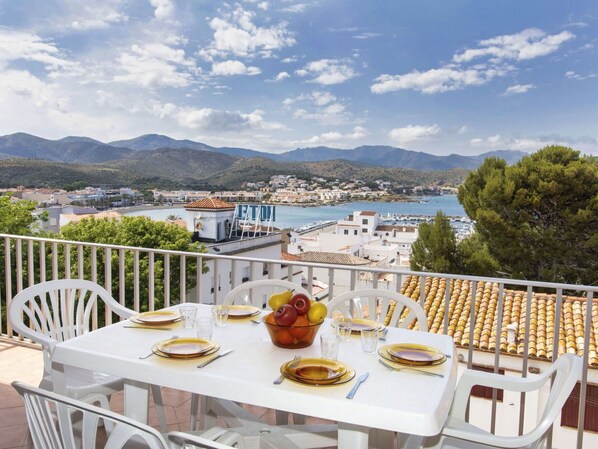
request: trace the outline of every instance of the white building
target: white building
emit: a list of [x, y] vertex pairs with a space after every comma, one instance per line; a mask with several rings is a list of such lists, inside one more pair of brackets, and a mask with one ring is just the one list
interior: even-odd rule
[[[280, 232], [274, 232], [258, 225], [254, 225], [250, 232], [243, 233], [241, 237], [235, 235], [241, 235], [240, 224], [235, 222], [235, 205], [216, 198], [209, 197], [202, 200], [190, 203], [185, 206], [187, 213], [185, 218], [189, 229], [194, 235], [193, 239], [204, 244], [207, 249], [208, 254], [233, 255], [242, 258], [280, 259], [282, 250], [282, 237]], [[270, 266], [264, 263], [238, 260], [234, 263], [227, 259], [220, 259], [217, 265], [209, 257], [205, 257], [204, 262], [207, 266], [209, 271], [201, 276], [200, 283], [200, 299], [208, 298], [211, 302], [214, 294], [216, 301], [221, 301], [231, 289], [231, 285], [238, 285], [243, 282], [268, 278], [285, 279], [301, 284], [301, 270], [297, 269], [292, 278], [288, 279], [288, 271], [282, 269], [280, 265]], [[196, 292], [187, 292], [190, 298], [196, 297]], [[235, 228], [240, 231], [234, 233]], [[231, 237], [231, 228], [233, 232]]]

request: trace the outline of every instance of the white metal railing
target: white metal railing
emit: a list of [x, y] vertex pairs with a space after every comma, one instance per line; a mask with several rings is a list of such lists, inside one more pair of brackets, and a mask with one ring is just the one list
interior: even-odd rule
[[[577, 297], [584, 297], [586, 305], [582, 353], [585, 368], [581, 381], [579, 414], [576, 447], [582, 449], [584, 442], [584, 421], [588, 376], [590, 339], [593, 333], [592, 312], [598, 287], [507, 279], [432, 273], [421, 273], [398, 269], [367, 268], [237, 256], [229, 256], [132, 247], [0, 234], [0, 255], [4, 260], [0, 281], [3, 285], [0, 291], [0, 336], [18, 340], [6, 318], [6, 310], [15, 294], [28, 286], [51, 279], [68, 278], [85, 278], [101, 284], [123, 305], [137, 311], [151, 310], [180, 302], [219, 303], [229, 290], [246, 281], [267, 278], [285, 279], [305, 284], [309, 292], [315, 284], [327, 286], [318, 294], [318, 299], [325, 300], [349, 289], [368, 287], [389, 289], [399, 292], [405, 292], [405, 278], [419, 276], [419, 292], [412, 292], [410, 296], [424, 306], [427, 298], [427, 280], [444, 280], [447, 286], [457, 280], [468, 281], [471, 286], [469, 296], [469, 345], [459, 350], [466, 356], [464, 361], [468, 368], [472, 368], [474, 356], [474, 331], [479, 283], [498, 283], [497, 310], [503, 311], [505, 288], [522, 290], [526, 292], [527, 310], [531, 309], [533, 292], [541, 291], [553, 293], [556, 297], [552, 360], [558, 358], [558, 343], [564, 295], [574, 291]], [[522, 376], [526, 377], [530, 366], [529, 348], [530, 340], [530, 313], [527, 313], [521, 367]], [[507, 357], [500, 349], [500, 340], [493, 350], [494, 372], [498, 372], [502, 357]], [[109, 312], [94, 317], [93, 328], [112, 323], [112, 317]], [[497, 390], [493, 391], [490, 431], [495, 429], [497, 412]], [[524, 432], [525, 393], [522, 393], [519, 410], [519, 434]], [[446, 313], [438, 332], [449, 334], [449, 320]], [[448, 312], [452, 292], [446, 287], [444, 299], [444, 310]], [[497, 313], [497, 329], [502, 329], [502, 313]], [[552, 447], [552, 432], [548, 439], [548, 447]]]

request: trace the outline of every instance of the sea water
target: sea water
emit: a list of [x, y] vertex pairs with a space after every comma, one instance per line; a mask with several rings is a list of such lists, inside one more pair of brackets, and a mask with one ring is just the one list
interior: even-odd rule
[[[420, 216], [434, 216], [439, 210], [448, 216], [466, 216], [465, 212], [457, 199], [456, 195], [441, 195], [443, 196], [419, 197], [411, 202], [353, 202], [330, 206], [332, 205], [313, 207], [289, 206], [276, 206], [276, 219], [273, 225], [279, 229], [290, 228], [295, 229], [308, 224], [329, 220], [342, 220], [355, 211], [371, 211], [378, 212], [384, 219], [388, 214], [395, 215]], [[169, 215], [174, 215], [183, 219], [187, 218], [187, 213], [182, 205], [168, 208], [150, 208], [138, 210], [122, 211], [122, 215], [133, 216], [146, 216], [156, 220], [165, 220]]]

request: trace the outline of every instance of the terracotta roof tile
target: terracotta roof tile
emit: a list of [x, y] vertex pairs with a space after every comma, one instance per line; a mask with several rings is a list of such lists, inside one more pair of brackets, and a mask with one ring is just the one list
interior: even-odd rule
[[297, 254], [302, 262], [309, 262], [330, 264], [349, 265], [369, 265], [370, 261], [349, 254], [330, 252], [309, 251]]
[[281, 252], [281, 258], [282, 260], [293, 261], [299, 261], [301, 260], [299, 256], [295, 254], [293, 254], [286, 252]]
[[[475, 294], [476, 300], [473, 339], [470, 343], [471, 282], [466, 280], [451, 280], [449, 286], [448, 335], [452, 336], [457, 347], [468, 347], [471, 343], [475, 349], [494, 351], [498, 343], [501, 353], [523, 356], [527, 315], [527, 292], [505, 289], [503, 295], [502, 325], [500, 330], [497, 325], [500, 311], [498, 307], [499, 283], [478, 282]], [[530, 357], [545, 360], [551, 360], [553, 355], [553, 341], [555, 333], [555, 320], [556, 298], [554, 294], [532, 293], [529, 317], [529, 341], [528, 352]], [[569, 353], [583, 355], [584, 345], [584, 325], [586, 317], [586, 301], [584, 297], [563, 296], [557, 347], [558, 354]], [[446, 279], [426, 278], [424, 289], [425, 297], [424, 310], [428, 318], [429, 332], [444, 333]], [[592, 315], [589, 346], [589, 366], [598, 367], [597, 341], [598, 337], [598, 307], [594, 307]], [[400, 292], [419, 302], [420, 286], [421, 279], [416, 276], [407, 276]], [[508, 342], [508, 325], [516, 325], [515, 342]]]
[[391, 225], [380, 225], [376, 227], [376, 231], [391, 231], [396, 230], [400, 232], [414, 232], [418, 229], [417, 228], [416, 226], [411, 226]]
[[372, 216], [376, 215], [376, 212], [372, 211], [361, 211], [359, 215], [366, 216]]
[[201, 200], [189, 203], [187, 203], [184, 207], [189, 210], [203, 209], [204, 210], [234, 210], [235, 206], [234, 204], [215, 198], [208, 197]]

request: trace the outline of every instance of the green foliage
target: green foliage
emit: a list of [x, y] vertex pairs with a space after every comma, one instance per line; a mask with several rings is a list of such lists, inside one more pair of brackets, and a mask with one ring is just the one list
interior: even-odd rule
[[417, 239], [412, 246], [412, 252], [410, 262], [410, 268], [415, 271], [428, 271], [440, 273], [452, 273], [456, 272], [458, 265], [457, 248], [455, 235], [448, 218], [442, 211], [438, 211], [433, 222], [429, 223], [425, 222], [420, 224], [418, 228], [419, 234]]
[[35, 202], [25, 200], [12, 202], [11, 195], [5, 195], [0, 197], [0, 233], [19, 235], [32, 235], [36, 230], [34, 225], [37, 223], [37, 219], [32, 213], [36, 207]]
[[499, 273], [500, 267], [496, 260], [490, 254], [487, 246], [478, 233], [474, 233], [462, 241], [458, 243], [457, 247], [458, 255], [460, 262], [460, 268], [456, 271], [457, 273], [481, 276], [496, 277]]
[[477, 171], [470, 173], [465, 182], [459, 189], [458, 197], [467, 214], [476, 221], [476, 229], [482, 242], [486, 243], [489, 254], [498, 262], [501, 271], [509, 273], [512, 277], [554, 282], [594, 284], [598, 279], [598, 164], [594, 158], [580, 156], [578, 151], [559, 146], [548, 146], [511, 166], [498, 159], [487, 159]]
[[[161, 249], [190, 252], [205, 252], [205, 247], [191, 241], [191, 233], [181, 227], [163, 222], [157, 222], [145, 217], [124, 217], [120, 220], [110, 219], [96, 219], [92, 217], [76, 223], [70, 223], [61, 228], [59, 239], [145, 248]], [[118, 268], [120, 251], [114, 250], [109, 253], [111, 270], [109, 274], [112, 281], [112, 292], [121, 292], [124, 286], [125, 306], [132, 308], [134, 304], [135, 288], [139, 288], [139, 295], [142, 311], [147, 309], [147, 304], [153, 299], [155, 309], [163, 307], [165, 299], [165, 277], [169, 278], [169, 295], [173, 304], [185, 300], [179, 296], [181, 291], [180, 260], [178, 256], [171, 256], [169, 260], [169, 273], [165, 273], [165, 256], [156, 254], [154, 258], [153, 277], [153, 298], [150, 297], [150, 258], [147, 252], [139, 252], [139, 271], [137, 278], [134, 270], [135, 256], [134, 251], [123, 251], [124, 259], [124, 279]], [[187, 257], [185, 275], [187, 289], [196, 285], [197, 260], [193, 257]], [[99, 249], [97, 253], [97, 281], [103, 285], [106, 279], [106, 251]], [[86, 249], [84, 260], [86, 278], [91, 272], [91, 264], [90, 249]], [[72, 277], [78, 276], [76, 254], [71, 254]], [[205, 265], [202, 271], [207, 272]], [[60, 257], [65, 258], [64, 252]]]

